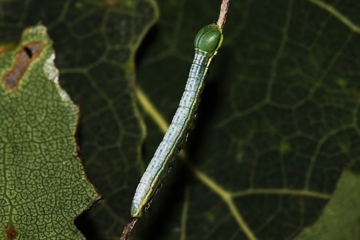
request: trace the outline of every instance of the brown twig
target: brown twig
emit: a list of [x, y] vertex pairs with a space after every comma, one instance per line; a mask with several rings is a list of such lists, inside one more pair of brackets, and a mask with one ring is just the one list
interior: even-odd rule
[[217, 24], [222, 30], [226, 21], [227, 14], [229, 5], [229, 1], [231, 0], [222, 0], [221, 8], [220, 9], [220, 13], [218, 19]]
[[139, 219], [137, 218], [133, 218], [131, 222], [124, 226], [120, 240], [127, 240], [128, 237], [136, 223]]

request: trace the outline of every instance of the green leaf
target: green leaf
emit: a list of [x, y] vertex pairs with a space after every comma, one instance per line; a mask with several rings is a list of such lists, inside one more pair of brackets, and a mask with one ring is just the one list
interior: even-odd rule
[[0, 2], [0, 9], [6, 9], [0, 16], [0, 41], [10, 43], [17, 40], [17, 35], [25, 25], [35, 24], [40, 21], [48, 27], [57, 54], [56, 63], [60, 70], [60, 83], [69, 93], [72, 100], [81, 106], [81, 119], [79, 131], [80, 148], [84, 161], [87, 174], [102, 195], [103, 200], [98, 202], [88, 211], [77, 219], [76, 223], [88, 239], [118, 239], [124, 225], [129, 221], [130, 203], [136, 185], [144, 167], [140, 153], [145, 127], [140, 121], [140, 115], [136, 107], [133, 89], [135, 82], [135, 52], [141, 40], [158, 15], [152, 1], [48, 1], [36, 0], [29, 3], [22, 1], [14, 1]]
[[[317, 220], [331, 197], [345, 165], [353, 171], [359, 172], [360, 166], [358, 158], [360, 142], [358, 127], [359, 85], [359, 45], [358, 22], [359, 2], [354, 0], [323, 2], [333, 8], [326, 8], [313, 1], [253, 1], [231, 1], [227, 20], [224, 30], [224, 42], [210, 68], [199, 109], [198, 117], [186, 148], [187, 159], [192, 165], [192, 171], [181, 161], [177, 162], [160, 193], [156, 196], [150, 209], [139, 222], [131, 236], [136, 239], [248, 239], [253, 235], [258, 239], [291, 239]], [[57, 53], [56, 62], [61, 71], [60, 82], [75, 102], [81, 105], [82, 118], [79, 132], [80, 146], [88, 175], [104, 197], [76, 221], [88, 239], [118, 239], [122, 226], [128, 222], [131, 201], [137, 184], [163, 135], [164, 124], [147, 112], [149, 108], [136, 103], [135, 93], [141, 88], [146, 97], [145, 102], [155, 106], [159, 115], [169, 123], [179, 103], [194, 53], [193, 41], [199, 29], [217, 19], [220, 5], [219, 0], [179, 1], [159, 1], [159, 7], [152, 1], [131, 0], [81, 1], [1, 1], [0, 40], [5, 43], [16, 41], [23, 28], [41, 21], [48, 27]], [[157, 19], [156, 26], [148, 31]]]
[[66, 93], [58, 86], [58, 71], [54, 64], [55, 55], [45, 27], [39, 25], [25, 30], [21, 39], [19, 46], [10, 51], [0, 52], [0, 75], [1, 79], [0, 94], [1, 104], [0, 125], [0, 149], [1, 155], [0, 174], [0, 202], [1, 206], [0, 219], [1, 228], [5, 230], [5, 239], [36, 239], [85, 239], [73, 223], [74, 218], [83, 211], [91, 206], [99, 197], [94, 188], [87, 179], [77, 151], [77, 145], [74, 137], [79, 118], [79, 111], [77, 106], [73, 104]]
[[319, 239], [338, 240], [336, 239], [348, 240], [359, 239], [360, 200], [360, 193], [359, 189], [360, 183], [360, 176], [349, 171], [344, 171], [338, 182], [336, 190], [335, 190], [331, 199], [316, 223], [304, 229], [300, 235], [295, 240]]

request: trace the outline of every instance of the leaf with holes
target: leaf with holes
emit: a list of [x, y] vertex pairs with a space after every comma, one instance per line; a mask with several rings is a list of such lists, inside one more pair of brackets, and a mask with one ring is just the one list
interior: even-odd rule
[[0, 119], [0, 173], [0, 227], [5, 233], [5, 239], [85, 239], [76, 228], [73, 222], [76, 216], [86, 209], [99, 198], [94, 188], [87, 179], [79, 157], [75, 138], [75, 134], [79, 118], [79, 109], [72, 102], [65, 91], [61, 89], [58, 83], [58, 71], [54, 64], [55, 55], [44, 26], [39, 25], [25, 30], [19, 45], [11, 50], [7, 49], [0, 52], [0, 75], [1, 79], [0, 94], [0, 106], [1, 110]]

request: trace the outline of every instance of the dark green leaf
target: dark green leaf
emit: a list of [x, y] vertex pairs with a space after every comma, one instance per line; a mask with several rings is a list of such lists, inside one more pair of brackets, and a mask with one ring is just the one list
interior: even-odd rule
[[[345, 166], [359, 172], [359, 150], [360, 142], [358, 126], [359, 86], [359, 17], [360, 4], [354, 0], [325, 2], [334, 8], [329, 10], [312, 1], [238, 1], [232, 0], [224, 33], [224, 43], [211, 66], [195, 126], [186, 149], [189, 162], [194, 165], [194, 173], [179, 161], [149, 210], [135, 228], [132, 236], [139, 239], [247, 239], [252, 235], [259, 239], [291, 239], [317, 220], [327, 203]], [[74, 101], [81, 104], [82, 118], [79, 134], [81, 150], [89, 177], [98, 188], [104, 199], [98, 202], [77, 222], [89, 239], [117, 239], [123, 225], [129, 221], [130, 203], [139, 179], [163, 135], [157, 121], [145, 111], [140, 115], [135, 100], [135, 54], [137, 54], [136, 82], [161, 115], [169, 122], [178, 105], [194, 52], [193, 40], [199, 29], [217, 19], [221, 1], [210, 0], [188, 1], [159, 1], [160, 19], [143, 40], [144, 35], [157, 18], [158, 11], [153, 1], [116, 0], [110, 1], [46, 1], [35, 0], [1, 2], [0, 38], [3, 43], [16, 42], [22, 29], [41, 20], [50, 30], [50, 36], [54, 39], [58, 65], [61, 71], [60, 81]], [[144, 144], [144, 127], [141, 116], [145, 116], [147, 135]], [[349, 20], [344, 22], [337, 13]], [[137, 49], [142, 39], [141, 49]]]

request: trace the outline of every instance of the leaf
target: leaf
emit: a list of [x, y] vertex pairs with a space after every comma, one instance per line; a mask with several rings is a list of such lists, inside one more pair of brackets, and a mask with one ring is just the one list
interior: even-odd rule
[[360, 179], [359, 175], [354, 174], [349, 171], [344, 171], [338, 182], [336, 190], [335, 190], [331, 199], [318, 220], [315, 224], [304, 229], [300, 235], [296, 238], [297, 240], [316, 239], [336, 239], [351, 240], [359, 238], [360, 201], [359, 203], [360, 195], [359, 187], [360, 185]]
[[1, 101], [0, 128], [1, 173], [0, 178], [0, 199], [1, 207], [0, 218], [1, 228], [6, 230], [5, 239], [75, 239], [85, 239], [72, 222], [75, 217], [95, 202], [99, 197], [94, 188], [87, 179], [78, 155], [76, 142], [74, 137], [79, 117], [78, 107], [73, 104], [65, 92], [58, 86], [58, 71], [55, 67], [54, 62], [55, 55], [45, 27], [39, 25], [25, 30], [20, 43], [18, 47], [0, 53], [0, 74], [1, 78], [0, 97]]
[[[336, 13], [309, 1], [296, 1], [268, 2], [253, 0], [249, 1], [231, 1], [227, 22], [224, 29], [224, 43], [211, 66], [194, 130], [191, 134], [185, 151], [192, 168], [178, 161], [160, 193], [156, 196], [150, 209], [135, 228], [132, 237], [139, 239], [247, 239], [251, 236], [261, 239], [291, 239], [318, 219], [332, 194], [345, 166], [356, 172], [360, 170], [358, 158], [360, 142], [358, 130], [359, 80], [358, 15], [360, 5], [354, 0], [324, 2], [330, 5], [349, 21], [345, 23]], [[200, 28], [217, 19], [220, 1], [159, 1], [158, 9], [153, 1], [37, 1], [26, 4], [22, 0], [2, 3], [4, 11], [1, 20], [0, 38], [5, 42], [12, 42], [25, 25], [31, 25], [41, 20], [49, 29], [50, 36], [54, 39], [58, 65], [61, 71], [60, 82], [75, 102], [81, 104], [82, 119], [79, 134], [81, 150], [89, 177], [104, 197], [76, 222], [89, 239], [117, 239], [123, 225], [129, 221], [130, 204], [137, 184], [163, 135], [159, 122], [141, 105], [137, 106], [134, 94], [141, 87], [149, 103], [156, 107], [160, 115], [169, 123], [179, 103], [193, 56], [193, 39]], [[149, 33], [148, 31], [157, 19], [159, 11], [161, 15], [158, 22]]]
[[29, 3], [22, 1], [9, 1], [2, 4], [2, 9], [7, 9], [3, 13], [0, 34], [0, 38], [4, 42], [13, 42], [17, 33], [24, 25], [30, 25], [40, 21], [48, 27], [50, 36], [54, 39], [54, 45], [57, 55], [56, 64], [60, 69], [60, 83], [69, 93], [72, 100], [81, 106], [81, 119], [79, 132], [80, 148], [83, 156], [87, 174], [102, 195], [102, 200], [98, 202], [85, 214], [77, 219], [76, 223], [88, 239], [118, 239], [122, 230], [122, 226], [129, 221], [130, 202], [135, 186], [142, 171], [140, 167], [144, 165], [140, 157], [141, 143], [144, 136], [144, 125], [139, 121], [140, 115], [136, 108], [133, 90], [135, 77], [134, 69], [135, 65], [134, 59], [135, 53], [140, 41], [155, 18], [157, 13], [153, 2], [145, 1], [44, 1], [37, 0]]
[[[301, 232], [303, 228], [315, 222], [330, 198], [344, 166], [359, 172], [359, 134], [358, 129], [359, 75], [358, 48], [359, 34], [332, 13], [311, 2], [303, 1], [285, 1], [281, 3], [258, 1], [231, 1], [224, 33], [224, 43], [210, 68], [199, 109], [198, 117], [187, 148], [187, 157], [196, 166], [192, 174], [180, 167], [179, 172], [170, 174], [171, 183], [166, 183], [161, 192], [154, 200], [149, 212], [150, 222], [147, 234], [155, 239], [187, 238], [192, 239], [291, 239]], [[198, 29], [216, 19], [220, 1], [187, 1], [174, 3], [167, 2], [160, 5], [161, 18], [155, 32], [157, 41], [148, 48], [139, 64], [138, 73], [139, 84], [150, 100], [169, 122], [176, 109], [184, 87], [193, 52], [192, 41]], [[360, 6], [353, 1], [328, 2], [355, 25], [359, 26], [355, 12], [359, 10]], [[149, 149], [145, 159], [150, 159], [164, 133], [153, 133], [149, 131], [149, 136], [145, 142]], [[146, 120], [149, 129], [157, 128], [153, 123], [153, 117]]]

